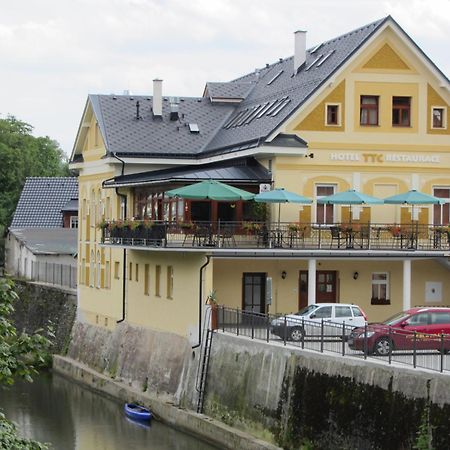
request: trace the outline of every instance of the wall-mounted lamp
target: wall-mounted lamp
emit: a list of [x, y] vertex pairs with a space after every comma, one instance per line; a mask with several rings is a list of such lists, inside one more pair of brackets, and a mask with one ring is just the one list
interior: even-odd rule
[[281, 277], [282, 279], [286, 279], [287, 275], [287, 272], [283, 270], [281, 273]]
[[356, 270], [353, 274], [353, 279], [356, 280], [358, 279], [359, 275], [359, 274]]

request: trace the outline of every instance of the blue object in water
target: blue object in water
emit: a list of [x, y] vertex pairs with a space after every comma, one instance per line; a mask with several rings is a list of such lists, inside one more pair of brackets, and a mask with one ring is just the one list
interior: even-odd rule
[[130, 418], [134, 420], [145, 421], [150, 421], [152, 418], [152, 413], [147, 409], [139, 405], [130, 403], [126, 403], [124, 407], [125, 414]]

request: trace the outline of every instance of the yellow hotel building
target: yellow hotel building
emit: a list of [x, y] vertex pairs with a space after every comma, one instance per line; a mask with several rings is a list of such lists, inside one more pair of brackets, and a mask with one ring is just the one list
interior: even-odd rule
[[[450, 154], [449, 81], [390, 16], [328, 41], [307, 49], [305, 32], [295, 32], [294, 56], [281, 60], [229, 82], [207, 82], [202, 97], [164, 97], [161, 80], [154, 80], [153, 96], [111, 95], [89, 95], [71, 158], [71, 167], [79, 171], [79, 320], [112, 330], [120, 322], [174, 333], [198, 344], [206, 296], [214, 289], [220, 305], [263, 313], [289, 313], [316, 301], [360, 304], [372, 322], [417, 305], [450, 305]], [[166, 195], [169, 190], [212, 178], [254, 193], [279, 187], [311, 199], [312, 203], [261, 204], [250, 201], [217, 201], [185, 199]], [[440, 199], [436, 204], [333, 205], [319, 203], [322, 197], [351, 189], [382, 199], [414, 189]], [[267, 291], [271, 278], [271, 299]]]

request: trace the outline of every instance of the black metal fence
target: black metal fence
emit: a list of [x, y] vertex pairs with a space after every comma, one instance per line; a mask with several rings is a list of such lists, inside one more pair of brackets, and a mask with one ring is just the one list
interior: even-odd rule
[[180, 247], [253, 248], [303, 249], [386, 250], [414, 250], [441, 251], [450, 249], [450, 228], [431, 224], [362, 224], [356, 223], [352, 224], [286, 223], [254, 222], [211, 222], [177, 223], [158, 221], [153, 222], [143, 221], [116, 221], [104, 225], [102, 238], [104, 243], [116, 245]]
[[326, 352], [335, 353], [343, 356], [384, 361], [389, 364], [407, 365], [414, 368], [422, 368], [440, 372], [450, 372], [450, 335], [442, 334], [431, 334], [412, 332], [401, 329], [386, 326], [379, 328], [369, 325], [356, 329], [345, 323], [336, 323], [325, 320], [318, 321], [306, 320], [300, 317], [268, 315], [241, 310], [218, 306], [217, 311], [217, 329], [239, 336], [244, 336], [252, 339], [269, 342], [275, 342], [285, 346], [289, 345], [322, 353]]

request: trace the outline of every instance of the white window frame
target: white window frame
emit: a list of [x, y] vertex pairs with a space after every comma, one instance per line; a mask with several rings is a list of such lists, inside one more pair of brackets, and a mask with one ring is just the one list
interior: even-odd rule
[[71, 229], [76, 228], [77, 230], [78, 226], [78, 216], [70, 216], [70, 221], [69, 225]]
[[[314, 222], [318, 224], [318, 219], [317, 214], [318, 212], [317, 207], [318, 205], [317, 200], [326, 196], [319, 196], [317, 195], [317, 191], [319, 187], [332, 187], [333, 189], [333, 194], [335, 194], [337, 190], [337, 184], [329, 183], [318, 183], [316, 184], [315, 185], [315, 195], [316, 199], [315, 206]], [[324, 222], [320, 224], [326, 226], [333, 226], [333, 223], [329, 224], [326, 223], [326, 206], [328, 205], [322, 205], [325, 207], [324, 210]], [[336, 216], [336, 206], [332, 204], [333, 208], [333, 222], [336, 222], [337, 217]]]
[[[376, 298], [379, 300], [383, 300], [387, 302], [390, 302], [390, 279], [389, 272], [372, 272], [371, 277], [371, 299], [372, 297], [372, 290], [374, 285], [386, 285], [386, 298], [384, 299]], [[374, 280], [373, 277], [375, 275], [385, 275], [387, 279], [383, 280]]]
[[[332, 127], [338, 127], [342, 126], [341, 123], [341, 112], [342, 110], [341, 103], [333, 102], [328, 102], [330, 103], [325, 103], [325, 117], [324, 122], [325, 120], [325, 126]], [[328, 122], [328, 106], [337, 106], [338, 108], [337, 120], [337, 124], [329, 123]]]
[[[431, 123], [431, 129], [438, 130], [446, 130], [447, 128], [447, 106], [434, 105], [432, 106], [431, 107], [431, 120], [430, 125]], [[442, 127], [434, 127], [433, 122], [433, 113], [435, 109], [439, 109], [443, 110], [442, 125]]]

